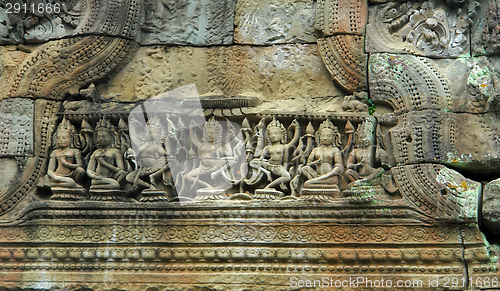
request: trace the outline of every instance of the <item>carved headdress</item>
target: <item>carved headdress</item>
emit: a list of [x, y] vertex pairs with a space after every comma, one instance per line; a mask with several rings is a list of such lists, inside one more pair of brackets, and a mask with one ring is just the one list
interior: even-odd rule
[[159, 135], [159, 139], [162, 140], [165, 136], [165, 132], [159, 118], [156, 116], [152, 117], [154, 118], [149, 119], [147, 123], [146, 124], [146, 130], [151, 131], [156, 131]]
[[57, 136], [60, 132], [64, 132], [65, 131], [69, 133], [71, 141], [70, 143], [70, 147], [73, 148], [75, 147], [74, 140], [74, 136], [76, 133], [75, 127], [72, 125], [70, 121], [65, 118], [63, 118], [63, 119], [57, 128], [57, 129], [54, 135], [52, 144], [53, 148], [57, 148]]
[[315, 135], [315, 140], [317, 145], [321, 145], [321, 139], [320, 141], [321, 133], [325, 130], [330, 130], [333, 132], [333, 136], [334, 140], [333, 141], [333, 145], [340, 147], [342, 145], [341, 142], [341, 136], [336, 126], [332, 124], [330, 120], [328, 118], [322, 123], [321, 123], [319, 128]]
[[94, 134], [94, 140], [97, 140], [97, 133], [100, 131], [105, 131], [110, 134], [112, 138], [111, 147], [116, 148], [117, 146], [117, 138], [116, 136], [117, 132], [116, 128], [110, 121], [105, 118], [101, 118], [103, 119], [99, 120], [96, 126]]
[[270, 143], [269, 139], [270, 131], [273, 128], [278, 128], [281, 132], [282, 134], [281, 143], [286, 143], [287, 137], [286, 129], [285, 128], [282, 123], [280, 123], [274, 116], [273, 119], [267, 126], [266, 129], [266, 135], [268, 143]]
[[96, 132], [100, 130], [105, 130], [111, 133], [115, 133], [116, 131], [115, 125], [114, 127], [111, 122], [105, 118], [101, 118], [103, 119], [99, 120], [96, 126]]
[[354, 134], [354, 142], [355, 142], [354, 146], [355, 148], [359, 148], [361, 146], [367, 147], [371, 145], [372, 145], [372, 139], [371, 134], [366, 133], [365, 130], [366, 121], [363, 121], [363, 122], [359, 124]]
[[206, 122], [203, 128], [203, 134], [202, 141], [205, 143], [207, 140], [207, 136], [209, 128], [211, 128], [215, 129], [217, 133], [217, 137], [214, 138], [215, 143], [217, 144], [221, 144], [222, 142], [222, 135], [223, 131], [222, 126], [213, 116], [208, 122]]

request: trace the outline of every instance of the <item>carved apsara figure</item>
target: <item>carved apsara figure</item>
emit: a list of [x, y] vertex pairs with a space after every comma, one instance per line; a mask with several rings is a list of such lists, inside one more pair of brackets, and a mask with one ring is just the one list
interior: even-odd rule
[[90, 188], [91, 192], [97, 190], [118, 190], [121, 188], [120, 183], [125, 177], [126, 175], [123, 158], [121, 152], [117, 149], [115, 133], [116, 131], [114, 127], [109, 120], [103, 119], [98, 122], [94, 136], [94, 139], [98, 147], [91, 156], [87, 169], [87, 174], [92, 180], [91, 186]]
[[380, 146], [373, 144], [371, 134], [365, 133], [365, 122], [359, 125], [354, 135], [355, 135], [354, 139], [355, 141], [354, 148], [351, 152], [347, 161], [345, 175], [350, 183], [362, 179], [366, 179], [382, 170], [379, 166], [388, 167], [388, 153]]
[[[268, 143], [263, 149], [258, 144], [255, 154], [255, 158], [250, 162], [250, 166], [257, 170], [257, 174], [255, 174], [245, 183], [252, 185], [259, 181], [264, 172], [270, 182], [263, 190], [265, 191], [256, 190], [256, 194], [262, 192], [279, 192], [274, 188], [278, 186], [284, 190], [288, 189], [287, 185], [291, 180], [291, 176], [287, 169], [288, 156], [291, 148], [296, 146], [299, 139], [300, 127], [298, 121], [294, 119], [290, 127], [294, 129], [294, 135], [290, 142], [286, 143], [287, 137], [287, 132], [284, 126], [277, 120], [275, 118], [266, 126], [266, 132]], [[262, 128], [263, 124], [263, 120], [262, 119], [258, 126]]]
[[75, 128], [68, 120], [63, 119], [54, 136], [53, 145], [54, 149], [51, 154], [46, 179], [46, 183], [50, 186], [53, 193], [52, 199], [58, 199], [67, 200], [65, 199], [75, 200], [82, 199], [85, 192], [81, 184], [85, 176], [85, 171], [83, 167], [83, 161], [81, 153], [75, 146]]
[[222, 141], [222, 126], [218, 121], [212, 118], [203, 126], [203, 134], [202, 141], [199, 141], [195, 134], [194, 129], [196, 124], [193, 120], [190, 127], [190, 137], [191, 141], [198, 150], [197, 151], [200, 162], [199, 166], [193, 169], [187, 173], [186, 177], [190, 191], [196, 191], [199, 196], [201, 193], [208, 192], [207, 196], [218, 195], [226, 189], [219, 188], [224, 181], [223, 177], [218, 178], [219, 171], [224, 165], [224, 160], [225, 154], [224, 147], [221, 145]]
[[315, 191], [311, 189], [318, 189], [323, 192], [332, 192], [329, 194], [334, 195], [340, 192], [339, 185], [339, 175], [341, 175], [344, 169], [343, 164], [342, 153], [339, 147], [341, 146], [341, 136], [337, 128], [327, 118], [320, 126], [315, 136], [317, 146], [314, 148], [309, 156], [306, 166], [303, 167], [301, 171], [308, 179], [304, 184], [303, 192]]
[[165, 190], [165, 185], [171, 185], [171, 181], [167, 176], [168, 167], [167, 158], [167, 152], [163, 143], [165, 134], [159, 119], [155, 116], [146, 123], [146, 140], [138, 147], [138, 153], [135, 158], [138, 168], [126, 176], [126, 180], [132, 184], [132, 189], [137, 189], [142, 190], [143, 197], [139, 201], [145, 201], [168, 200]]

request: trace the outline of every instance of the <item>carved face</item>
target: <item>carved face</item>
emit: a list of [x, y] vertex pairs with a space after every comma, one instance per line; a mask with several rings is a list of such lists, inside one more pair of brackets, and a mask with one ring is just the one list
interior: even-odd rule
[[161, 139], [161, 135], [159, 131], [155, 128], [151, 126], [148, 126], [147, 129], [147, 134], [149, 137], [151, 141], [159, 141]]
[[334, 140], [334, 133], [332, 129], [326, 128], [321, 131], [320, 137], [320, 141], [322, 145], [329, 145], [333, 144]]
[[357, 147], [362, 148], [370, 147], [371, 143], [370, 137], [365, 134], [364, 131], [360, 131], [357, 138]]
[[211, 142], [213, 142], [214, 141], [216, 136], [217, 136], [217, 129], [212, 126], [208, 126], [206, 130], [206, 141]]
[[269, 131], [269, 137], [268, 137], [270, 141], [274, 143], [274, 142], [278, 142], [280, 141], [282, 137], [282, 133], [280, 129], [275, 127], [272, 127]]
[[98, 146], [98, 147], [103, 148], [108, 146], [111, 144], [112, 140], [111, 134], [106, 131], [102, 130], [99, 130], [97, 133], [96, 138], [96, 142]]
[[57, 134], [57, 147], [60, 148], [65, 148], [70, 146], [71, 142], [71, 136], [69, 132], [65, 130], [59, 130]]

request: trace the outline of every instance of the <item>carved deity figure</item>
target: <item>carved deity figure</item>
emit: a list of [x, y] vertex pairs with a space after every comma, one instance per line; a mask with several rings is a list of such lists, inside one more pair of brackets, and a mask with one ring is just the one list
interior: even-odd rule
[[[299, 123], [294, 119], [290, 127], [294, 129], [294, 135], [290, 142], [286, 144], [287, 136], [287, 132], [284, 126], [277, 120], [273, 118], [266, 128], [266, 132], [268, 143], [269, 144], [262, 149], [256, 148], [255, 157], [258, 157], [249, 162], [251, 167], [258, 170], [258, 172], [266, 174], [270, 183], [263, 190], [275, 190], [274, 188], [279, 186], [284, 190], [288, 189], [287, 185], [291, 180], [291, 176], [287, 169], [287, 165], [289, 152], [292, 147], [295, 147], [299, 139], [299, 132], [300, 128]], [[245, 182], [252, 184], [259, 180], [261, 176], [255, 176]], [[263, 120], [258, 124], [263, 125]], [[278, 178], [273, 178], [274, 175]]]
[[[159, 119], [156, 116], [147, 122], [146, 127], [146, 140], [139, 146], [137, 155], [135, 158], [138, 168], [126, 176], [126, 180], [132, 184], [132, 188], [135, 189], [141, 188], [146, 190], [142, 192], [162, 192], [165, 184], [170, 184], [170, 181], [166, 178], [166, 173], [168, 169], [167, 156], [167, 152], [164, 146], [163, 141], [165, 134]], [[155, 200], [162, 200], [167, 199], [167, 197], [161, 196], [156, 196]]]
[[116, 147], [115, 128], [107, 119], [103, 119], [98, 122], [94, 136], [98, 148], [94, 152], [91, 156], [87, 169], [87, 174], [92, 180], [90, 190], [116, 190], [120, 189], [120, 183], [125, 177], [127, 173], [124, 170], [124, 162], [120, 151]]
[[194, 133], [195, 123], [193, 120], [190, 127], [190, 135], [191, 141], [198, 150], [198, 156], [200, 160], [200, 165], [189, 172], [188, 172], [186, 177], [190, 185], [190, 190], [197, 189], [215, 189], [218, 185], [216, 176], [219, 171], [224, 165], [223, 159], [225, 155], [224, 147], [221, 145], [222, 141], [222, 126], [218, 121], [213, 118], [204, 124], [202, 141], [200, 142]]
[[75, 128], [68, 120], [63, 119], [54, 136], [53, 146], [55, 149], [51, 152], [47, 174], [48, 183], [54, 193], [64, 191], [64, 189], [79, 189], [83, 191], [83, 187], [81, 185], [85, 176], [85, 171], [83, 167], [83, 161], [81, 153], [75, 146], [74, 137], [75, 139]]
[[301, 171], [308, 179], [304, 184], [304, 188], [313, 188], [328, 189], [335, 192], [339, 192], [339, 175], [341, 175], [344, 169], [343, 164], [342, 153], [339, 147], [341, 146], [341, 137], [337, 128], [328, 119], [321, 124], [319, 129], [316, 133], [315, 138], [317, 146], [314, 148], [309, 156], [306, 166], [303, 167]]
[[388, 154], [382, 147], [372, 144], [371, 136], [363, 130], [365, 127], [363, 122], [358, 127], [354, 135], [355, 144], [354, 148], [350, 154], [346, 164], [346, 168], [345, 175], [349, 182], [353, 182], [357, 180], [369, 178], [371, 176], [377, 173], [381, 170], [378, 166], [388, 167]]

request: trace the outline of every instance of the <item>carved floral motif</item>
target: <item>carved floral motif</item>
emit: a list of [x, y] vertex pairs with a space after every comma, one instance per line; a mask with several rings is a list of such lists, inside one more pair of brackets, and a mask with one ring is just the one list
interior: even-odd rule
[[386, 52], [411, 53], [424, 56], [441, 57], [457, 57], [469, 51], [469, 25], [466, 5], [448, 5], [445, 1], [437, 0], [423, 1], [391, 2], [370, 6], [370, 19], [374, 19], [367, 25], [367, 42], [366, 51], [370, 53], [379, 52]]

